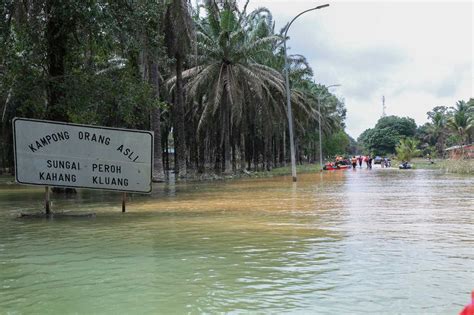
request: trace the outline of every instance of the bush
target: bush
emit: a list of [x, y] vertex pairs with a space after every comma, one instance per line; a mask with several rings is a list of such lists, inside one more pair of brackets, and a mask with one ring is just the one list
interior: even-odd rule
[[399, 143], [395, 149], [396, 149], [397, 154], [397, 158], [402, 161], [409, 161], [413, 158], [419, 156], [422, 152], [416, 148], [420, 142], [416, 140], [411, 138], [407, 138], [405, 139], [401, 139]]

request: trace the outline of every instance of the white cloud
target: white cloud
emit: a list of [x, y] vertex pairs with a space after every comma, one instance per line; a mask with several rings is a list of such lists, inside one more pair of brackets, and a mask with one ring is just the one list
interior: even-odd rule
[[[453, 106], [457, 100], [473, 97], [474, 66], [473, 21], [474, 10], [472, 1], [453, 2], [425, 1], [414, 2], [404, 1], [391, 2], [385, 1], [330, 1], [330, 7], [308, 13], [301, 17], [291, 26], [288, 45], [291, 49], [291, 53], [300, 53], [306, 56], [314, 70], [316, 81], [327, 85], [337, 83], [342, 84], [336, 93], [345, 99], [348, 111], [347, 130], [355, 138], [364, 130], [373, 126], [380, 116], [382, 110], [381, 99], [385, 94], [388, 113], [415, 118], [418, 124], [426, 122], [426, 112], [438, 105]], [[248, 8], [265, 7], [269, 8], [279, 29], [301, 11], [326, 2], [307, 0], [251, 0]]]

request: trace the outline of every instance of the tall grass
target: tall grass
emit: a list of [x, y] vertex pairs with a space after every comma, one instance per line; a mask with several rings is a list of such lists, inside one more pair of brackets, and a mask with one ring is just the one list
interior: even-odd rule
[[470, 159], [466, 160], [445, 160], [441, 162], [440, 163], [442, 169], [449, 173], [464, 174], [474, 175], [474, 161], [473, 159]]

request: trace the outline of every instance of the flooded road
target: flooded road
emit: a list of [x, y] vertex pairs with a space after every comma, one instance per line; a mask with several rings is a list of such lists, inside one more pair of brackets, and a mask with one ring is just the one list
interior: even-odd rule
[[19, 212], [34, 212], [42, 207], [43, 189], [11, 185], [4, 179], [0, 185], [0, 313], [96, 314], [189, 313], [243, 313], [382, 314], [457, 314], [470, 299], [470, 292], [474, 287], [474, 177], [441, 174], [437, 171], [413, 170], [356, 170], [299, 175], [298, 183], [292, 183], [290, 177], [172, 185], [157, 184], [152, 196], [132, 195], [126, 215], [121, 213], [121, 194], [82, 190], [74, 197], [53, 197], [53, 210], [96, 212], [97, 218], [52, 219], [17, 219]]

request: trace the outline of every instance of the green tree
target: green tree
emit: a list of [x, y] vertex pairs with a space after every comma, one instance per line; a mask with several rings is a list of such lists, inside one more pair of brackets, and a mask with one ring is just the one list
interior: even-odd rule
[[395, 148], [397, 144], [400, 140], [400, 136], [397, 132], [390, 128], [373, 128], [365, 131], [359, 136], [358, 141], [362, 146], [365, 154], [383, 155], [387, 155], [395, 152]]
[[[467, 103], [469, 110], [471, 118], [474, 119], [474, 98], [470, 98], [470, 99]], [[469, 133], [468, 134], [468, 143], [473, 143], [474, 141], [474, 128], [471, 128]]]
[[323, 149], [324, 155], [327, 159], [331, 159], [338, 155], [344, 155], [352, 153], [351, 150], [351, 138], [342, 130], [332, 134], [328, 137], [323, 139]]
[[[194, 20], [190, 19], [189, 1], [72, 0], [67, 2], [55, 0], [24, 1], [6, 0], [0, 7], [0, 63], [1, 145], [2, 165], [13, 163], [11, 119], [16, 116], [62, 120], [80, 123], [139, 129], [153, 129], [155, 133], [154, 180], [163, 178], [160, 144], [167, 148], [169, 141], [176, 140], [176, 166], [182, 175], [194, 166], [201, 171], [214, 163], [214, 168], [228, 173], [237, 170], [236, 161], [240, 161], [240, 169], [270, 169], [287, 161], [288, 139], [284, 80], [282, 75], [284, 62], [281, 33], [276, 33], [271, 12], [264, 8], [247, 13], [247, 2], [241, 11], [235, 0], [209, 1], [191, 11]], [[293, 107], [297, 159], [301, 161], [310, 152], [314, 157], [319, 149], [318, 115], [322, 121], [323, 137], [328, 139], [344, 129], [345, 109], [344, 101], [337, 98], [324, 87], [313, 82], [313, 73], [304, 55], [289, 55], [291, 99]], [[169, 136], [173, 131], [175, 139]]]
[[474, 119], [472, 116], [472, 109], [470, 105], [464, 101], [458, 101], [454, 109], [453, 116], [449, 119], [448, 124], [451, 129], [458, 135], [460, 139], [460, 143], [462, 150], [462, 156], [464, 156], [464, 149], [463, 147], [467, 142], [469, 135], [470, 130], [474, 127]]
[[401, 161], [409, 161], [414, 157], [418, 157], [421, 153], [421, 151], [417, 148], [419, 144], [419, 141], [413, 138], [404, 138], [406, 139], [401, 139], [399, 143], [396, 147], [397, 158]]
[[[325, 86], [314, 83], [308, 80], [300, 80], [296, 87], [304, 94], [307, 101], [311, 103], [311, 106], [317, 107], [320, 101], [321, 113], [321, 128], [323, 135], [323, 145], [327, 139], [340, 136], [340, 132], [344, 132], [344, 122], [346, 112], [344, 103], [335, 96], [329, 92]], [[299, 129], [300, 137], [300, 144], [304, 149], [304, 153], [311, 161], [315, 161], [319, 159], [319, 119], [313, 119], [311, 116]], [[330, 155], [341, 154], [348, 151], [345, 148], [340, 150], [335, 148], [331, 140], [327, 145], [331, 148], [322, 149], [325, 156], [328, 149]], [[300, 117], [299, 122], [304, 120]], [[337, 151], [337, 153], [331, 153]]]
[[413, 137], [416, 132], [417, 126], [413, 118], [406, 117], [400, 117], [391, 115], [393, 116], [388, 116], [380, 118], [376, 124], [375, 129], [382, 129], [389, 130], [393, 133], [395, 133], [403, 137]]
[[[2, 12], [0, 34], [0, 102], [4, 104], [2, 112], [2, 152], [11, 162], [11, 119], [16, 116], [45, 119], [61, 120], [81, 123], [141, 129], [150, 128], [150, 112], [156, 103], [151, 82], [144, 82], [140, 69], [142, 64], [139, 60], [140, 50], [146, 45], [137, 32], [150, 34], [149, 46], [157, 47], [161, 45], [156, 26], [160, 19], [163, 11], [160, 6], [141, 1], [130, 4], [123, 0], [113, 1], [100, 0], [74, 1], [40, 0], [38, 1], [8, 1], [0, 6]], [[156, 48], [152, 54], [158, 55]]]
[[[197, 66], [185, 71], [183, 75], [189, 95], [195, 99], [204, 99], [203, 109], [199, 119], [198, 132], [204, 127], [215, 123], [219, 124], [217, 131], [224, 162], [224, 172], [228, 173], [232, 172], [231, 157], [231, 140], [235, 135], [231, 132], [241, 127], [242, 120], [247, 118], [250, 112], [260, 112], [264, 115], [284, 115], [284, 107], [274, 99], [284, 94], [284, 84], [281, 74], [272, 68], [260, 63], [256, 62], [254, 57], [273, 53], [268, 48], [267, 44], [277, 41], [277, 36], [270, 36], [260, 37], [258, 32], [253, 32], [247, 27], [248, 21], [245, 16], [239, 16], [232, 2], [225, 2], [220, 9], [213, 1], [206, 4], [207, 16], [199, 21], [196, 26], [197, 30], [198, 47]], [[261, 106], [257, 109], [247, 106]]]
[[394, 153], [396, 146], [402, 138], [415, 136], [417, 128], [415, 121], [411, 118], [406, 117], [389, 116], [378, 119], [379, 120], [373, 129], [369, 129], [365, 131], [359, 136], [358, 140], [364, 149], [365, 153], [369, 153], [377, 155], [385, 155]]
[[437, 106], [431, 111], [427, 113], [428, 116], [431, 121], [431, 124], [429, 130], [432, 135], [436, 140], [436, 146], [437, 152], [439, 156], [443, 156], [444, 154], [445, 145], [447, 133], [448, 114], [447, 111], [448, 111], [447, 107], [441, 106]]

